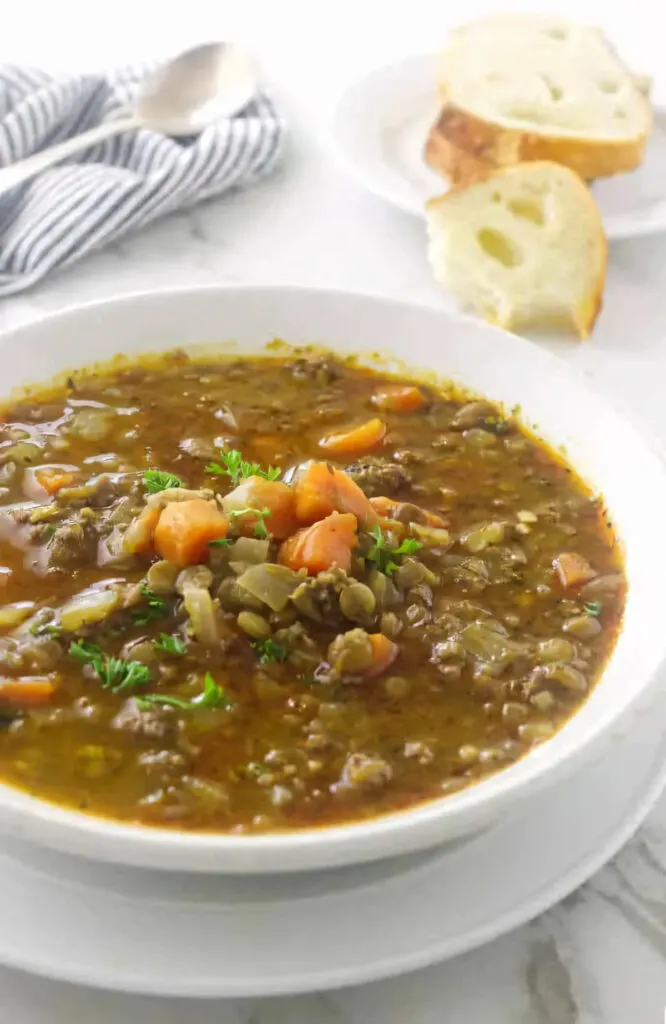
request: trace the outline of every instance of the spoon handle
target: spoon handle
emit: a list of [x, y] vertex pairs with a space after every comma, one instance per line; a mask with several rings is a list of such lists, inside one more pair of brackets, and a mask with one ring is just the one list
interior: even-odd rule
[[115, 135], [141, 126], [141, 120], [135, 117], [126, 117], [106, 122], [79, 135], [48, 148], [7, 167], [0, 169], [0, 195], [29, 179], [40, 172], [88, 147]]

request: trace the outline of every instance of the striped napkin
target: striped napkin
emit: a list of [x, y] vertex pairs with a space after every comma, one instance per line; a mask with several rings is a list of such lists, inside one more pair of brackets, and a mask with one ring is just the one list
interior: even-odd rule
[[[71, 161], [54, 167], [0, 197], [0, 296], [8, 296], [31, 286], [52, 270], [74, 262], [92, 250], [133, 231], [161, 215], [254, 182], [271, 172], [280, 158], [285, 127], [267, 96], [261, 93], [249, 106], [232, 118], [219, 121], [198, 136], [179, 141], [147, 130], [127, 132], [83, 151]], [[0, 168], [118, 115], [129, 107], [140, 81], [152, 67], [129, 67], [107, 74], [83, 74], [59, 80], [37, 70], [0, 65]]]

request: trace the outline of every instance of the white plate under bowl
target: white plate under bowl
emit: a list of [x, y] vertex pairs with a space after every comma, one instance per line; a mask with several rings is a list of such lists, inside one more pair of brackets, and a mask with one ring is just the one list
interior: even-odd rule
[[[448, 190], [446, 182], [428, 168], [423, 159], [423, 148], [430, 127], [439, 111], [435, 90], [435, 57], [429, 54], [409, 57], [368, 73], [349, 87], [337, 103], [332, 120], [332, 140], [342, 160], [352, 174], [366, 189], [403, 210], [422, 216], [425, 201]], [[645, 160], [637, 171], [594, 182], [592, 191], [601, 211], [608, 239], [617, 239], [649, 234], [666, 230], [666, 108], [655, 108], [653, 133], [646, 148]]]
[[248, 997], [311, 991], [371, 981], [428, 965], [474, 948], [531, 919], [578, 887], [623, 846], [656, 802], [666, 782], [666, 741], [662, 713], [644, 714], [639, 727], [617, 739], [614, 750], [592, 768], [564, 782], [545, 797], [539, 796], [495, 829], [455, 849], [338, 871], [257, 878], [181, 875], [99, 865], [13, 843], [0, 858], [0, 962], [32, 972], [87, 985], [134, 992], [201, 997]]

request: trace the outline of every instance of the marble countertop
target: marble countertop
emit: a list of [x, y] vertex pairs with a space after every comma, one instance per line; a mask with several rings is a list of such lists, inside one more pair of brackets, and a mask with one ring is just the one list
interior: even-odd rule
[[[188, 28], [148, 0], [138, 14], [127, 0], [115, 1], [113, 24], [100, 33], [94, 4], [83, 15], [72, 1], [64, 0], [45, 11], [37, 40], [28, 13], [16, 12], [13, 23], [3, 28], [3, 57], [57, 69], [101, 65], [166, 53], [192, 41], [222, 34], [252, 40], [290, 124], [290, 143], [284, 164], [272, 179], [251, 190], [172, 216], [53, 277], [34, 290], [0, 303], [0, 329], [11, 327], [76, 303], [123, 292], [175, 285], [224, 282], [297, 283], [370, 292], [448, 306], [451, 301], [434, 284], [426, 261], [423, 224], [363, 193], [337, 166], [326, 145], [326, 111], [347, 77], [389, 57], [432, 48], [432, 17], [422, 0], [411, 2], [409, 16], [386, 15], [386, 5], [341, 3], [301, 6], [248, 2], [221, 27], [203, 0], [190, 0]], [[640, 1024], [662, 1020], [666, 1001], [666, 797], [662, 800], [637, 836], [614, 861], [574, 895], [536, 921], [487, 946], [447, 964], [400, 978], [336, 993], [254, 1002], [189, 1002], [93, 992], [0, 969], [0, 1020], [9, 1024], [208, 1024], [601, 1024]], [[538, 339], [588, 377], [594, 385], [666, 441], [662, 383], [666, 378], [666, 236], [613, 244], [603, 311], [592, 339], [584, 345], [562, 338]], [[558, 11], [605, 23], [621, 39], [636, 67], [655, 74], [657, 95], [666, 95], [659, 40], [647, 1], [614, 6], [583, 2], [558, 4]], [[78, 37], [61, 44], [62, 26], [70, 15], [79, 21]], [[468, 2], [465, 15], [498, 4]]]

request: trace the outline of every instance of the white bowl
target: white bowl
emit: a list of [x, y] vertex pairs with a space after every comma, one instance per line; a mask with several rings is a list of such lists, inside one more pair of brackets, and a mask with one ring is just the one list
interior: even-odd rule
[[388, 857], [467, 837], [503, 818], [524, 798], [547, 788], [606, 749], [620, 733], [631, 728], [656, 687], [656, 673], [666, 654], [666, 633], [660, 587], [666, 576], [666, 546], [662, 540], [666, 497], [666, 471], [658, 451], [561, 361], [534, 345], [484, 325], [427, 308], [359, 295], [285, 287], [235, 287], [144, 293], [75, 308], [0, 337], [4, 391], [124, 352], [129, 354], [233, 340], [240, 352], [256, 352], [276, 336], [294, 344], [319, 343], [344, 353], [379, 349], [420, 370], [433, 370], [511, 408], [519, 404], [524, 421], [553, 445], [563, 445], [572, 464], [605, 499], [624, 549], [629, 589], [623, 629], [605, 672], [584, 706], [554, 738], [499, 774], [454, 795], [367, 822], [258, 837], [196, 834], [121, 824], [68, 810], [0, 784], [0, 829], [51, 847], [99, 859], [156, 868], [244, 873], [289, 871], [328, 867]]

